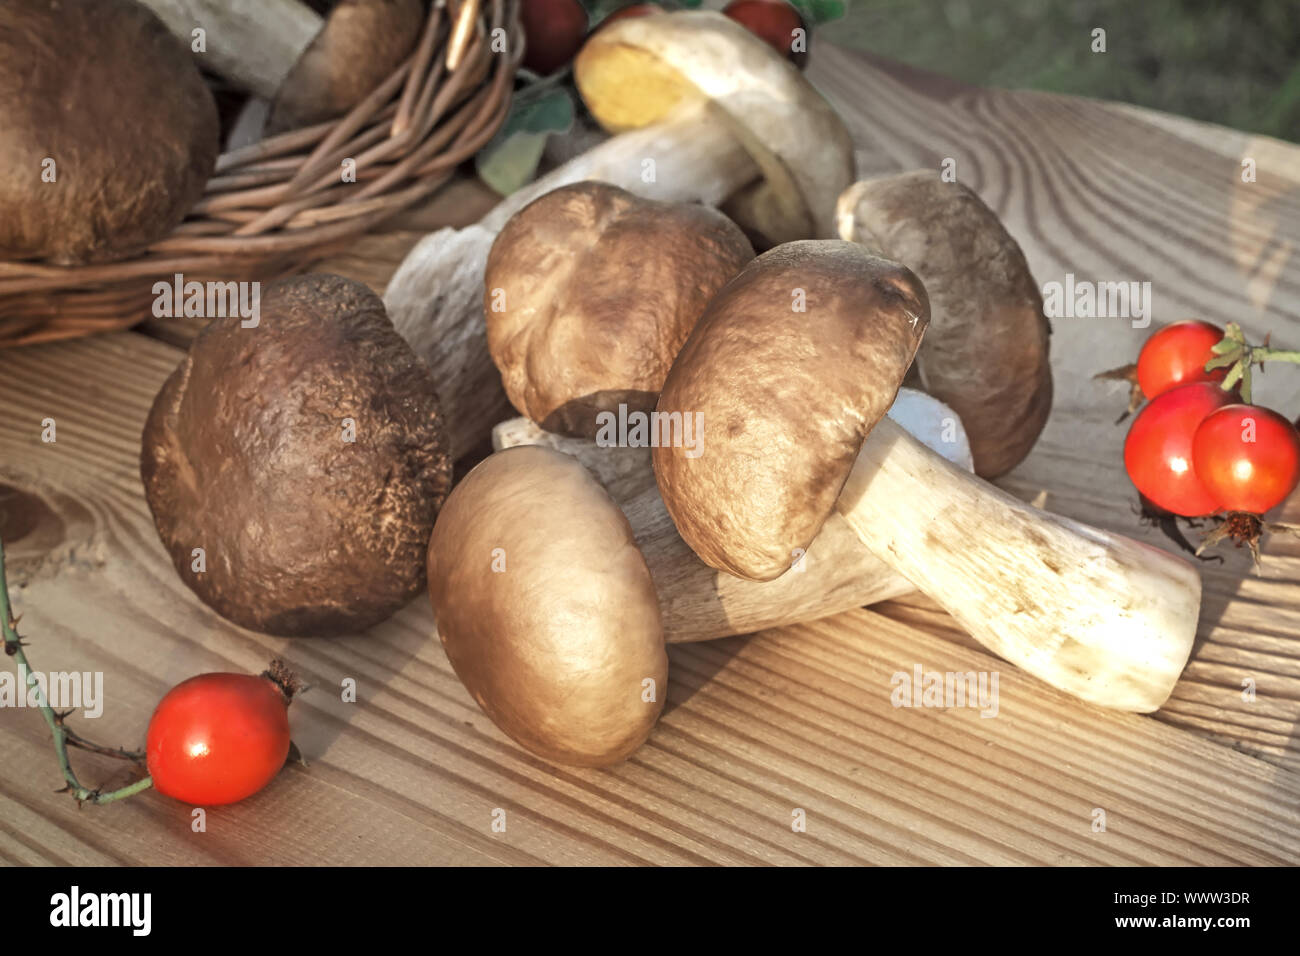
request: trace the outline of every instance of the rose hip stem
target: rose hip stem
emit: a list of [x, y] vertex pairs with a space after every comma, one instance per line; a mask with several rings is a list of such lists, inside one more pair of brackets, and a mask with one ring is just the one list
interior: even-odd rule
[[1217, 356], [1205, 364], [1206, 371], [1231, 367], [1221, 385], [1222, 390], [1229, 391], [1240, 384], [1239, 392], [1244, 403], [1251, 404], [1251, 369], [1254, 364], [1262, 365], [1266, 361], [1282, 361], [1300, 364], [1300, 351], [1273, 349], [1267, 343], [1267, 337], [1263, 346], [1252, 346], [1246, 341], [1243, 330], [1238, 323], [1230, 322], [1225, 327], [1224, 337], [1213, 349]]
[[120, 789], [108, 792], [88, 788], [80, 783], [70, 765], [68, 747], [73, 746], [99, 753], [139, 762], [145, 758], [142, 753], [101, 746], [85, 740], [64, 725], [65, 714], [58, 714], [52, 709], [39, 685], [23, 650], [23, 642], [16, 630], [18, 622], [12, 614], [5, 572], [3, 541], [0, 541], [0, 635], [3, 639], [5, 653], [18, 661], [25, 673], [28, 688], [34, 691], [40, 709], [53, 734], [55, 751], [67, 786], [57, 792], [68, 792], [80, 803], [104, 804], [129, 797], [152, 786], [152, 778], [148, 776]]

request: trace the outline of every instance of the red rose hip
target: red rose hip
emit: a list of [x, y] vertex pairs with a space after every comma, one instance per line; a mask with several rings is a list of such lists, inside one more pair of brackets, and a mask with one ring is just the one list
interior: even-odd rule
[[190, 678], [172, 688], [159, 703], [151, 719], [147, 733], [146, 760], [155, 788], [166, 795], [193, 805], [212, 806], [237, 802], [261, 790], [281, 770], [289, 753], [290, 739], [286, 697], [278, 685], [267, 677], [228, 673], [209, 673]]
[[[784, 0], [735, 0], [723, 9], [723, 14], [742, 24], [753, 33], [763, 39], [801, 68], [806, 61], [807, 28], [798, 10]], [[794, 50], [796, 36], [800, 39], [800, 49]]]
[[1234, 397], [1213, 383], [1195, 383], [1178, 387], [1159, 395], [1144, 407], [1135, 420], [1126, 438], [1124, 449], [1125, 469], [1138, 491], [1159, 507], [1174, 514], [1189, 517], [1206, 516], [1222, 509], [1214, 494], [1200, 481], [1193, 463], [1193, 438], [1198, 427], [1211, 413], [1231, 403]]
[[1242, 404], [1231, 404], [1214, 411], [1201, 422], [1194, 435], [1192, 450], [1193, 465], [1199, 479], [1225, 510], [1261, 515], [1285, 501], [1300, 481], [1300, 435], [1293, 424], [1280, 414], [1264, 407]]
[[1227, 368], [1206, 372], [1203, 366], [1215, 356], [1212, 349], [1223, 337], [1223, 330], [1213, 324], [1197, 320], [1185, 320], [1161, 328], [1147, 339], [1140, 352], [1137, 363], [1137, 380], [1144, 396], [1150, 400], [1177, 386], [1197, 382], [1221, 382], [1226, 377]]
[[586, 11], [577, 0], [524, 0], [521, 10], [521, 19], [525, 36], [524, 66], [538, 74], [549, 75], [569, 64], [582, 45], [587, 35], [588, 19]]

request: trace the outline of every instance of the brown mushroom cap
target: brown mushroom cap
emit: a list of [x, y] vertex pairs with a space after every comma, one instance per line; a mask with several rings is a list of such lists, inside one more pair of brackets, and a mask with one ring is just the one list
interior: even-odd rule
[[721, 213], [703, 205], [646, 200], [606, 183], [583, 182], [548, 192], [512, 217], [494, 242], [486, 267], [484, 302], [489, 348], [500, 371], [506, 393], [518, 410], [551, 431], [594, 438], [598, 413], [627, 405], [629, 411], [652, 411], [670, 365], [713, 294], [753, 258], [753, 250], [741, 230]]
[[347, 113], [392, 74], [416, 46], [426, 14], [424, 0], [343, 0], [331, 11], [324, 25], [283, 81], [272, 106], [266, 129], [267, 136], [324, 122]]
[[931, 299], [932, 322], [916, 361], [921, 387], [957, 411], [969, 433], [977, 474], [991, 479], [1008, 471], [1024, 460], [1044, 427], [1051, 408], [1053, 388], [1049, 359], [1050, 325], [1043, 311], [1042, 297], [1019, 245], [974, 191], [959, 183], [944, 182], [936, 171], [922, 170], [859, 182], [844, 192], [839, 205], [842, 238], [858, 241], [877, 254], [905, 264], [919, 275]]
[[[431, 373], [394, 330], [377, 295], [360, 283], [334, 276], [309, 274], [278, 282], [263, 291], [259, 326], [243, 329], [240, 318], [216, 319], [200, 334], [156, 398], [144, 428], [141, 469], [146, 495], [162, 540], [186, 584], [215, 611], [243, 626], [274, 634], [304, 635], [352, 632], [382, 621], [417, 595], [423, 584], [428, 537], [452, 479], [446, 437]], [[204, 548], [206, 570], [194, 571], [194, 548]], [[347, 418], [354, 421], [354, 441], [348, 441]]]
[[[926, 290], [910, 270], [846, 241], [789, 242], [758, 257], [715, 297], [681, 351], [664, 384], [657, 411], [699, 415], [703, 451], [693, 458], [684, 447], [659, 446], [652, 450], [654, 469], [664, 502], [681, 535], [707, 565], [756, 581], [778, 578], [811, 543], [834, 506], [866, 436], [892, 404], [930, 319]], [[807, 311], [795, 310], [801, 296]]]
[[[104, 261], [130, 256], [170, 232], [199, 197], [218, 157], [219, 125], [215, 103], [188, 50], [149, 9], [131, 0], [6, 0], [0, 6], [0, 259], [49, 259], [61, 265]], [[44, 181], [48, 160], [53, 160], [53, 181]]]
[[[646, 739], [663, 706], [668, 666], [654, 584], [626, 518], [604, 489], [574, 458], [544, 447], [525, 446], [494, 454], [476, 467], [449, 496], [429, 541], [428, 584], [441, 640], [456, 673], [486, 714], [507, 734], [531, 752], [555, 763], [600, 767], [625, 759]], [[647, 678], [654, 681], [654, 700], [644, 700]]]

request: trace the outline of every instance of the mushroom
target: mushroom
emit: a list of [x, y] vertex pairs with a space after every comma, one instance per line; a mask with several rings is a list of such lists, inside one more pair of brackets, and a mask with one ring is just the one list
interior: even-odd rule
[[[510, 414], [510, 404], [502, 388], [501, 375], [488, 350], [484, 317], [485, 264], [495, 237], [510, 218], [533, 201], [559, 187], [590, 179], [616, 184], [636, 194], [664, 201], [696, 200], [715, 205], [758, 173], [752, 162], [726, 131], [706, 124], [685, 135], [695, 124], [684, 116], [668, 124], [618, 136], [608, 140], [506, 198], [477, 223], [462, 229], [443, 229], [426, 236], [408, 254], [386, 287], [385, 304], [398, 330], [433, 369], [441, 388], [455, 458], [478, 446], [498, 421]], [[652, 162], [658, 174], [648, 183], [640, 176], [645, 162]]]
[[599, 483], [573, 458], [543, 447], [520, 447], [492, 455], [473, 469], [447, 498], [428, 545], [428, 587], [442, 644], [457, 675], [486, 714], [511, 738], [548, 761], [583, 766], [604, 766], [624, 760], [645, 740], [662, 710], [668, 669], [657, 599], [650, 574], [626, 518]]
[[[661, 711], [667, 668], [662, 642], [701, 640], [816, 618], [910, 592], [913, 587], [874, 558], [841, 519], [830, 518], [800, 571], [763, 584], [716, 572], [702, 564], [678, 535], [659, 498], [645, 450], [597, 448], [591, 441], [555, 435], [522, 418], [497, 433], [519, 443], [484, 460], [454, 489], [440, 512], [429, 546], [429, 591], [441, 639], [456, 673], [486, 714], [507, 734], [532, 752], [559, 764], [604, 765], [622, 760], [644, 741]], [[890, 413], [929, 426], [951, 421], [953, 413], [932, 398], [905, 390]], [[934, 434], [935, 447], [959, 459], [970, 456], [958, 424], [954, 440]], [[629, 494], [620, 511], [608, 493], [612, 482]]]
[[588, 181], [550, 192], [517, 213], [497, 236], [486, 264], [484, 300], [488, 347], [501, 373], [505, 391], [515, 407], [549, 430], [594, 438], [604, 413], [651, 412], [671, 362], [710, 299], [755, 253], [740, 229], [717, 210], [702, 205], [643, 200], [617, 187]]
[[[674, 643], [706, 640], [816, 619], [914, 592], [915, 587], [866, 550], [843, 518], [831, 514], [806, 554], [795, 560], [793, 572], [768, 582], [753, 581], [711, 569], [701, 561], [680, 537], [659, 496], [647, 447], [600, 447], [591, 441], [549, 433], [527, 419], [519, 418], [498, 424], [493, 433], [493, 446], [500, 449], [524, 445], [545, 445], [578, 459], [607, 490], [625, 512], [654, 580], [659, 599], [665, 642]], [[970, 469], [970, 450], [955, 412], [923, 393], [903, 388], [888, 414], [926, 445], [964, 469]]]
[[[690, 87], [688, 73], [667, 70], [682, 97], [676, 108], [648, 126], [619, 133], [505, 199], [477, 224], [461, 230], [444, 229], [427, 236], [411, 250], [390, 281], [384, 298], [395, 325], [433, 369], [443, 389], [455, 456], [474, 448], [510, 409], [487, 347], [482, 308], [484, 262], [497, 231], [526, 204], [561, 186], [585, 180], [602, 180], [649, 199], [717, 204], [761, 243], [787, 237], [835, 236], [835, 200], [854, 178], [851, 139], [837, 115], [800, 73], [766, 43], [718, 13], [685, 11], [617, 20], [596, 31], [574, 65], [578, 71], [591, 67], [599, 80], [586, 105], [599, 117], [604, 111], [604, 89], [608, 86], [621, 102], [635, 90], [660, 88], [629, 69], [633, 62], [649, 67], [655, 57], [635, 54], [606, 61], [596, 44], [628, 42], [635, 51], [638, 35], [623, 37], [627, 26], [656, 22], [684, 49], [700, 44], [709, 54], [693, 58], [688, 70], [699, 71], [700, 86]], [[764, 196], [772, 200], [773, 213], [746, 212]], [[722, 95], [716, 102], [697, 92], [713, 88]], [[651, 121], [648, 110], [638, 120]]]
[[341, 0], [326, 19], [325, 24], [288, 74], [275, 97], [266, 126], [266, 136], [316, 124], [341, 116], [358, 104], [396, 70], [415, 47], [426, 16], [423, 0]]
[[763, 180], [734, 197], [725, 210], [764, 247], [791, 240], [835, 236], [835, 202], [852, 180], [854, 170], [852, 144], [847, 131], [829, 104], [778, 51], [735, 21], [714, 12], [683, 12], [621, 19], [594, 33], [574, 61], [574, 79], [590, 112], [607, 131], [618, 132], [643, 128], [669, 119], [685, 107], [704, 106], [701, 122], [716, 123], [731, 131], [762, 172]]
[[1140, 712], [1154, 711], [1167, 699], [1190, 653], [1199, 611], [1200, 579], [1189, 564], [1155, 548], [1039, 511], [951, 465], [884, 418], [930, 319], [926, 290], [910, 270], [844, 241], [807, 241], [783, 245], [755, 259], [714, 298], [670, 369], [657, 409], [660, 414], [691, 412], [704, 420], [704, 454], [665, 444], [652, 450], [654, 471], [666, 507], [685, 540], [708, 565], [755, 580], [777, 579], [791, 567], [791, 555], [809, 548], [831, 514], [838, 512], [870, 551], [936, 601], [983, 645], [1052, 685], [1096, 704]]
[[189, 53], [150, 11], [131, 0], [9, 0], [0, 7], [0, 240], [0, 259], [48, 259], [61, 265], [111, 261], [133, 255], [172, 230], [199, 197], [216, 161], [220, 126], [215, 103]]
[[[609, 444], [560, 434], [544, 429], [528, 418], [519, 417], [498, 423], [492, 430], [492, 448], [497, 450], [524, 445], [544, 445], [576, 457], [619, 502], [626, 502], [648, 489], [657, 489], [653, 471], [649, 444]], [[924, 445], [965, 470], [972, 471], [973, 465], [967, 433], [955, 411], [924, 392], [903, 386], [886, 414]]]
[[305, 275], [274, 283], [260, 297], [260, 315], [252, 328], [239, 317], [212, 320], [156, 396], [144, 429], [140, 473], [159, 535], [185, 583], [221, 616], [254, 630], [292, 636], [353, 632], [379, 623], [417, 595], [423, 585], [426, 547], [437, 511], [452, 482], [446, 436], [431, 373], [393, 329], [377, 296], [362, 284], [332, 275]]
[[1052, 380], [1048, 355], [1050, 329], [1040, 293], [1019, 245], [974, 191], [959, 183], [943, 181], [937, 172], [922, 170], [857, 182], [841, 195], [838, 206], [839, 237], [862, 243], [873, 253], [904, 264], [922, 280], [931, 303], [931, 323], [914, 366], [925, 389], [958, 411], [970, 433], [977, 474], [990, 479], [1011, 470], [1026, 457], [1044, 427], [1052, 404]]

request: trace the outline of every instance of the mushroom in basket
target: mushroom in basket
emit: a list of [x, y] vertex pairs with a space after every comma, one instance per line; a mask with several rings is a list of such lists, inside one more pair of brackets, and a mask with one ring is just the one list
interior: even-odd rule
[[201, 194], [217, 159], [219, 126], [215, 102], [186, 48], [151, 11], [132, 0], [6, 0], [0, 7], [0, 259], [45, 259], [60, 265], [106, 262], [132, 256], [173, 230]]

